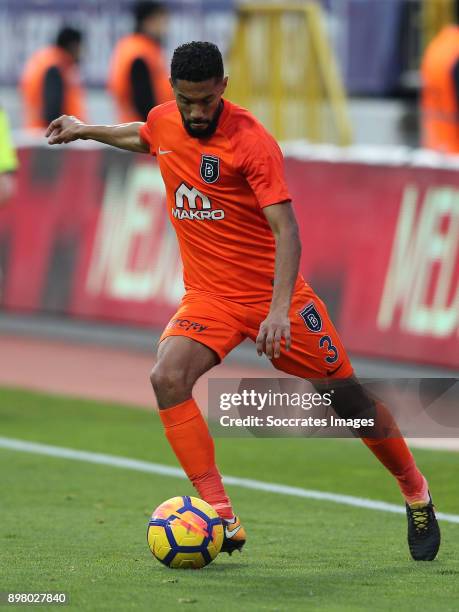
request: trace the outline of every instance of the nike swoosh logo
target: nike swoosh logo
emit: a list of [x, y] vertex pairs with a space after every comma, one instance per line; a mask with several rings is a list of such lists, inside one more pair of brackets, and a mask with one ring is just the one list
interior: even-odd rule
[[228, 527], [225, 527], [225, 536], [230, 539], [231, 538], [238, 533], [238, 532], [241, 528], [241, 525], [238, 525], [237, 527], [231, 530], [228, 529]]
[[171, 153], [173, 153], [173, 151], [171, 150], [162, 150], [160, 146], [159, 148], [159, 152], [158, 150], [159, 155], [163, 155]]

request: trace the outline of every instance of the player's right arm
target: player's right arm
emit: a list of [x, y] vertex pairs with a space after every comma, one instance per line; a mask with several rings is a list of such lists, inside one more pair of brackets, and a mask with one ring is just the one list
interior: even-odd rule
[[140, 129], [144, 124], [141, 122], [136, 122], [114, 125], [88, 125], [73, 116], [63, 115], [50, 123], [45, 134], [50, 145], [63, 144], [78, 140], [93, 140], [122, 149], [134, 152], [145, 153], [150, 153], [150, 145], [142, 139], [140, 135]]

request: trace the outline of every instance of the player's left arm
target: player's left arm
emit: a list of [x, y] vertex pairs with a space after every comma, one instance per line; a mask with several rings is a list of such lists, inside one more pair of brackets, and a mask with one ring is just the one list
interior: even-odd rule
[[256, 341], [257, 351], [260, 356], [264, 351], [269, 358], [280, 357], [281, 338], [285, 338], [285, 350], [290, 350], [291, 342], [289, 312], [292, 295], [298, 273], [301, 253], [301, 245], [296, 218], [290, 201], [264, 207], [263, 211], [274, 234], [276, 246], [275, 275], [273, 293], [270, 310], [266, 319], [261, 324]]

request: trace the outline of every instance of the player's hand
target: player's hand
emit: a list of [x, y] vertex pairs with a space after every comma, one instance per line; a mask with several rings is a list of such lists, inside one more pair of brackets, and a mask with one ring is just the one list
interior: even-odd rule
[[280, 357], [281, 343], [283, 337], [285, 340], [285, 349], [289, 352], [291, 345], [290, 320], [287, 315], [281, 314], [274, 312], [270, 312], [267, 318], [261, 323], [256, 341], [256, 346], [259, 357], [265, 353], [269, 359]]
[[48, 143], [51, 145], [68, 143], [83, 138], [84, 140], [84, 129], [86, 125], [74, 116], [62, 115], [50, 123], [46, 131], [45, 136], [48, 140]]

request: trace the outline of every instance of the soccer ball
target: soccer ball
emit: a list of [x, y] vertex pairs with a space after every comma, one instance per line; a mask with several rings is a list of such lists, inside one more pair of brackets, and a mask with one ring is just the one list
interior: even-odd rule
[[152, 554], [162, 563], [170, 568], [191, 569], [198, 569], [207, 565], [217, 556], [221, 549], [223, 541], [223, 528], [222, 521], [214, 509], [204, 501], [195, 497], [183, 496], [169, 499], [156, 508], [149, 522], [147, 532], [147, 541]]

